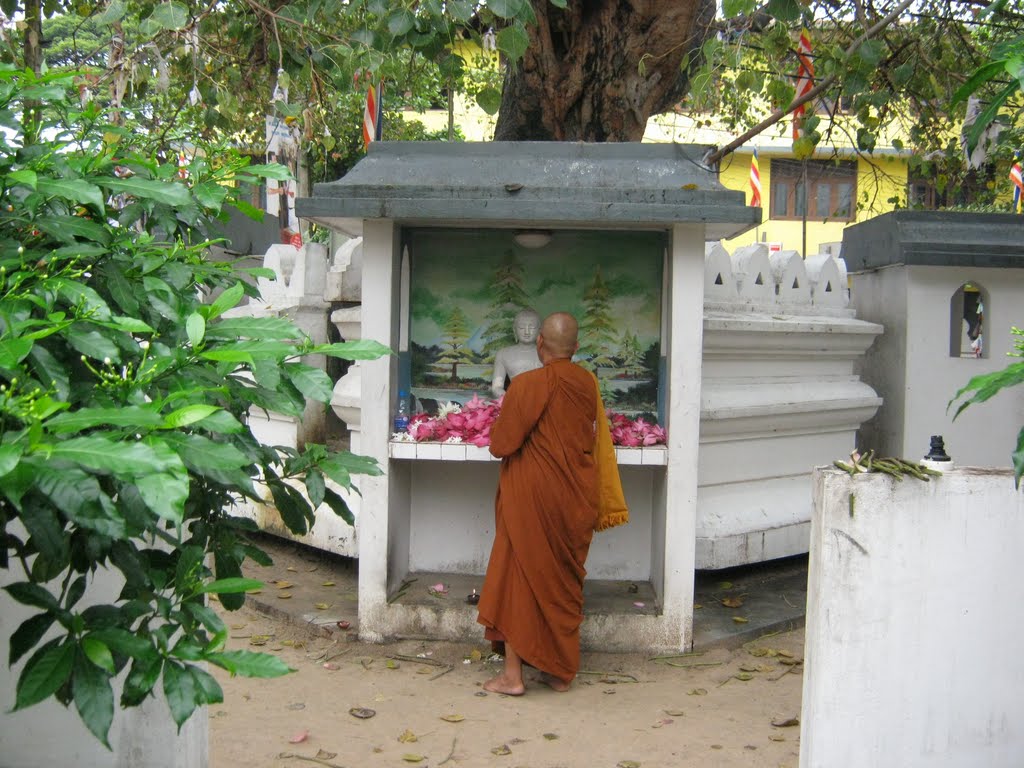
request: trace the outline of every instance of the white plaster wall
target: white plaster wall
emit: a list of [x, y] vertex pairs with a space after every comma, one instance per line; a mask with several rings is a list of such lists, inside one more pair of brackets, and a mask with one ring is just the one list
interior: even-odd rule
[[[149, 699], [139, 707], [123, 710], [116, 707], [125, 671], [114, 684], [115, 711], [109, 739], [113, 751], [107, 750], [84, 726], [73, 704], [67, 709], [51, 698], [29, 709], [13, 712], [16, 683], [27, 657], [8, 669], [9, 638], [22, 622], [38, 611], [14, 602], [5, 591], [0, 590], [0, 742], [0, 768], [205, 768], [208, 764], [208, 713], [205, 707], [198, 709], [178, 733], [162, 695], [162, 686], [157, 685], [158, 699]], [[115, 598], [123, 583], [117, 574], [99, 570], [81, 604], [84, 608], [90, 602], [106, 602]], [[13, 571], [0, 570], [0, 586], [23, 580]]]
[[[1012, 348], [1010, 326], [1024, 327], [1024, 269], [1009, 269], [896, 265], [872, 272], [853, 274], [852, 300], [861, 318], [884, 324], [887, 330], [871, 349], [863, 362], [863, 378], [886, 398], [878, 414], [861, 428], [860, 445], [886, 454], [918, 459], [928, 451], [930, 435], [943, 434], [948, 452], [960, 465], [1010, 467], [1010, 449], [1024, 420], [1024, 391], [1006, 390], [988, 402], [972, 406], [954, 422], [946, 404], [973, 376], [1001, 369], [1014, 360], [1006, 355]], [[949, 357], [950, 299], [966, 281], [981, 285], [990, 295], [985, 307], [984, 336], [988, 357], [980, 359]]]
[[[409, 569], [415, 572], [461, 573], [482, 575], [486, 570], [494, 535], [494, 503], [499, 467], [498, 462], [447, 462], [411, 461], [412, 483], [409, 547]], [[652, 473], [659, 470], [637, 467], [619, 467], [630, 514], [630, 524], [595, 534], [586, 565], [588, 578], [634, 580], [646, 581], [650, 578], [651, 538]]]
[[1020, 652], [1024, 615], [1014, 590], [1005, 588], [1019, 581], [1019, 547], [1024, 538], [1024, 492], [1014, 490], [1011, 473], [997, 470], [956, 470], [926, 484], [912, 479], [897, 482], [881, 474], [850, 476], [824, 467], [815, 472], [801, 726], [801, 768], [927, 768], [1020, 768], [1024, 754], [1024, 660]]
[[[947, 403], [973, 376], [1001, 369], [1014, 360], [1006, 355], [1012, 349], [1010, 326], [1024, 327], [1024, 269], [981, 269], [962, 267], [909, 267], [908, 271], [906, 403], [904, 417], [904, 452], [910, 456], [922, 456], [927, 452], [930, 435], [941, 434], [945, 437], [947, 451], [960, 465], [1011, 467], [1010, 454], [1024, 419], [1024, 388], [1005, 390], [986, 403], [973, 405], [954, 422], [946, 409]], [[989, 357], [980, 359], [949, 357], [949, 330], [950, 298], [965, 281], [980, 284], [990, 293], [985, 309], [984, 338]]]

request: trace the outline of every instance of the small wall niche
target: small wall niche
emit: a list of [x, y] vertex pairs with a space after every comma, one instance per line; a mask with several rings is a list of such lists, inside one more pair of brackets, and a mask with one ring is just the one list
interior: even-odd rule
[[986, 310], [989, 306], [989, 294], [978, 282], [968, 281], [957, 288], [950, 300], [950, 310], [949, 353], [950, 357], [973, 359], [984, 359], [988, 357], [988, 351], [984, 342], [984, 318]]

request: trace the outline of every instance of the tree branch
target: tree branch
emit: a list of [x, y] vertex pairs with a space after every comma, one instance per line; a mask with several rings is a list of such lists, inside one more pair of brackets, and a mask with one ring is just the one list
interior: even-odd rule
[[[705, 165], [714, 165], [741, 146], [748, 140], [762, 132], [802, 105], [815, 99], [822, 93], [832, 87], [837, 78], [834, 74], [827, 77], [802, 97], [795, 99], [785, 110], [776, 109], [764, 120], [722, 148], [714, 151], [704, 158]], [[853, 41], [844, 53], [843, 60], [847, 60], [861, 44], [872, 37], [895, 21], [903, 11], [913, 4], [916, 0], [903, 0], [893, 11]]]

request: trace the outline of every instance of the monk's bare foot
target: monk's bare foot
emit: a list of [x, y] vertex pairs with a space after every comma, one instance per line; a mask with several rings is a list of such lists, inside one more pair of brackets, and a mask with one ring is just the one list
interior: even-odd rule
[[485, 682], [482, 686], [485, 690], [496, 693], [512, 696], [522, 696], [525, 692], [525, 686], [521, 680], [512, 680], [501, 674]]
[[570, 687], [570, 683], [564, 681], [545, 672], [542, 672], [538, 680], [549, 687], [558, 692], [567, 692]]

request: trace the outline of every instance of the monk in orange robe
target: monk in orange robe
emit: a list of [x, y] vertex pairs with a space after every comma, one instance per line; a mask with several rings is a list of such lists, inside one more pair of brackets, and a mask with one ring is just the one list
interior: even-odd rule
[[584, 567], [598, 515], [598, 481], [595, 457], [595, 424], [601, 404], [595, 376], [570, 360], [578, 347], [576, 319], [565, 313], [555, 313], [544, 320], [536, 342], [542, 367], [516, 376], [505, 395], [501, 411], [491, 431], [490, 453], [502, 459], [496, 503], [496, 528], [494, 541], [478, 607], [478, 621], [485, 626], [485, 638], [504, 645], [505, 661], [503, 673], [484, 683], [485, 690], [510, 695], [524, 694], [523, 662], [541, 671], [541, 681], [558, 691], [566, 691], [578, 671], [580, 659], [579, 629], [582, 622]]

